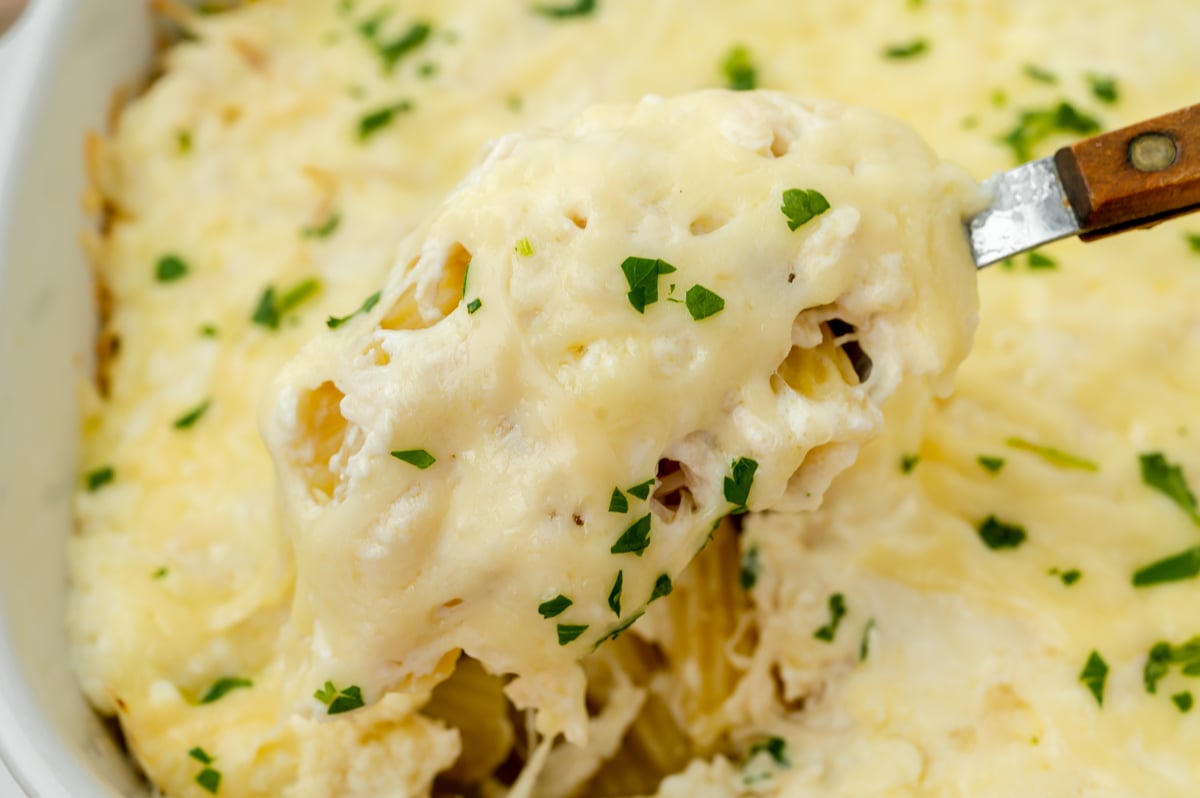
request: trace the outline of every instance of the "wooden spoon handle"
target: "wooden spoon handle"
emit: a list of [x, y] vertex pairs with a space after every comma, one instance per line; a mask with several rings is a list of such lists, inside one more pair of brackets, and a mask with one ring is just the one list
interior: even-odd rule
[[1200, 103], [1184, 109], [1079, 142], [1056, 152], [1055, 161], [1068, 198], [1081, 224], [1080, 238], [1088, 241], [1133, 228], [1149, 227], [1176, 216], [1200, 210]]

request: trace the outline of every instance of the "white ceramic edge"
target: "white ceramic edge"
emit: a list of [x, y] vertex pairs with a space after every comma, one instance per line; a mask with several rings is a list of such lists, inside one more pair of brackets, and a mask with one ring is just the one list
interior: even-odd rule
[[[47, 88], [58, 73], [66, 34], [78, 0], [36, 0], [4, 36], [10, 63], [21, 62], [24, 68], [12, 71], [6, 91], [11, 129], [7, 151], [0, 153], [0, 243], [10, 239], [14, 213], [33, 135], [45, 109]], [[27, 692], [20, 689], [25, 679], [12, 652], [12, 644], [4, 613], [0, 611], [0, 759], [29, 798], [85, 798], [96, 793], [96, 783], [89, 773], [68, 755], [53, 762], [44, 755], [49, 751], [69, 752]]]

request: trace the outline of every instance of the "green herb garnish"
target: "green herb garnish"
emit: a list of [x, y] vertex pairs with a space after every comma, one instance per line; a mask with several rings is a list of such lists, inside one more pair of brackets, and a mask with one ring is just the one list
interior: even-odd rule
[[647, 500], [657, 478], [652, 477], [644, 482], [627, 489], [626, 492], [635, 497], [642, 500]]
[[847, 612], [843, 595], [839, 592], [830, 596], [828, 600], [828, 606], [830, 613], [830, 621], [815, 631], [813, 637], [820, 640], [831, 643], [834, 641], [839, 626]]
[[609, 594], [608, 599], [608, 605], [615, 615], [620, 617], [621, 611], [621, 598], [623, 586], [623, 571], [619, 570]]
[[635, 613], [609, 630], [604, 636], [595, 643], [592, 650], [594, 651], [600, 647], [600, 645], [609, 640], [615, 640], [645, 614], [644, 608]]
[[559, 646], [567, 645], [580, 637], [590, 627], [587, 625], [575, 625], [559, 624], [557, 627], [557, 635]]
[[767, 753], [778, 767], [785, 768], [790, 767], [790, 763], [786, 756], [786, 742], [783, 738], [772, 736], [763, 741], [758, 742], [752, 745], [748, 753], [748, 758], [752, 758], [760, 753]]
[[752, 544], [744, 553], [741, 559], [739, 567], [739, 582], [743, 590], [750, 591], [755, 587], [760, 573], [759, 550], [756, 544]]
[[151, 574], [151, 578], [158, 580], [165, 578], [168, 574], [168, 569], [165, 567], [160, 567]]
[[538, 611], [541, 616], [546, 619], [550, 619], [558, 616], [573, 604], [573, 601], [564, 595], [561, 594], [538, 605]]
[[183, 155], [191, 153], [193, 143], [190, 131], [181, 128], [176, 135], [176, 141], [178, 152]]
[[550, 19], [563, 19], [586, 16], [594, 12], [597, 7], [597, 0], [578, 0], [570, 5], [560, 6], [540, 4], [533, 7], [534, 13]]
[[378, 109], [367, 114], [360, 118], [358, 128], [358, 136], [360, 141], [365, 141], [391, 123], [396, 115], [408, 112], [412, 109], [412, 102], [404, 100]]
[[1027, 264], [1029, 269], [1034, 270], [1052, 270], [1058, 267], [1057, 261], [1037, 251], [1031, 251], [1027, 257]]
[[86, 489], [90, 492], [94, 492], [111, 483], [115, 477], [115, 469], [111, 466], [103, 466], [86, 473], [85, 480]]
[[755, 460], [743, 456], [732, 462], [731, 476], [724, 479], [724, 496], [727, 501], [734, 506], [733, 514], [739, 514], [747, 512], [747, 503], [754, 479], [758, 464]]
[[1094, 462], [1068, 454], [1052, 447], [1039, 445], [1018, 437], [1010, 437], [1005, 440], [1005, 445], [1010, 448], [1035, 454], [1050, 464], [1063, 468], [1084, 470], [1094, 472], [1099, 470], [1099, 466]]
[[673, 591], [673, 584], [669, 575], [665, 574], [661, 574], [656, 580], [649, 598], [647, 604], [653, 603], [657, 599], [668, 596]]
[[519, 240], [513, 249], [523, 257], [531, 257], [535, 251], [533, 246], [529, 238], [526, 237]]
[[203, 789], [211, 794], [217, 794], [219, 789], [222, 776], [220, 772], [212, 768], [205, 767], [195, 778], [196, 783]]
[[860, 662], [868, 660], [869, 652], [870, 636], [876, 625], [875, 618], [870, 618], [864, 627], [859, 650], [859, 656]]
[[205, 324], [200, 327], [199, 334], [203, 337], [210, 338], [214, 338], [218, 337], [218, 330], [216, 326], [212, 324]]
[[1200, 525], [1200, 515], [1197, 511], [1197, 500], [1188, 485], [1181, 466], [1170, 463], [1160, 451], [1139, 455], [1142, 480], [1145, 484], [1166, 496], [1186, 512], [1193, 522]]
[[1056, 74], [1050, 71], [1032, 64], [1026, 64], [1023, 69], [1024, 74], [1032, 80], [1050, 85], [1057, 84], [1058, 78]]
[[211, 400], [206, 400], [193, 409], [179, 417], [173, 422], [173, 427], [180, 430], [187, 429], [193, 426], [207, 411], [211, 405]]
[[376, 41], [376, 47], [384, 62], [385, 69], [390, 72], [403, 56], [415, 50], [427, 41], [432, 31], [431, 26], [424, 22], [416, 22], [400, 37], [390, 42], [385, 43]]
[[981, 455], [977, 457], [977, 463], [985, 470], [992, 474], [998, 473], [1004, 466], [1006, 462], [1004, 458]]
[[436, 458], [427, 451], [422, 449], [391, 451], [391, 456], [397, 459], [410, 464], [421, 470], [425, 470], [436, 462]]
[[1064, 571], [1057, 568], [1052, 568], [1048, 571], [1048, 575], [1057, 576], [1065, 586], [1070, 586], [1078, 582], [1082, 575], [1080, 569], [1069, 569]]
[[612, 513], [627, 513], [629, 509], [628, 501], [622, 493], [619, 488], [614, 488], [610, 501], [608, 510]]
[[1136, 587], [1143, 587], [1172, 582], [1192, 579], [1200, 574], [1200, 547], [1193, 547], [1152, 563], [1137, 570], [1132, 577], [1132, 584]]
[[1119, 91], [1115, 77], [1092, 74], [1087, 74], [1086, 79], [1093, 95], [1101, 102], [1108, 104], [1115, 104], [1119, 98]]
[[155, 275], [157, 281], [163, 283], [174, 282], [186, 276], [189, 270], [187, 263], [180, 256], [173, 254], [168, 254], [163, 256], [156, 262]]
[[922, 38], [918, 38], [908, 42], [890, 45], [885, 48], [883, 52], [884, 57], [897, 60], [913, 58], [926, 52], [929, 48], [929, 44], [927, 40]]
[[1190, 250], [1195, 253], [1200, 253], [1200, 234], [1184, 234]]
[[919, 454], [909, 454], [901, 456], [900, 465], [900, 469], [903, 474], [911, 474], [919, 462]]
[[301, 282], [280, 296], [276, 295], [274, 286], [266, 286], [251, 317], [253, 323], [271, 330], [277, 330], [283, 317], [298, 306], [319, 292], [321, 285], [317, 279], [309, 279]]
[[1100, 123], [1093, 117], [1080, 111], [1068, 102], [1063, 101], [1054, 106], [1036, 109], [1021, 110], [1016, 126], [1001, 138], [1001, 142], [1006, 144], [1011, 148], [1018, 163], [1023, 163], [1032, 159], [1034, 148], [1054, 135], [1060, 133], [1086, 136], [1098, 133], [1101, 128]]
[[314, 698], [327, 706], [327, 715], [333, 715], [345, 713], [365, 706], [360, 687], [352, 685], [342, 690], [338, 690], [331, 681], [326, 681], [325, 686], [314, 693]]
[[831, 206], [826, 198], [821, 193], [814, 189], [790, 189], [783, 192], [783, 203], [781, 210], [788, 220], [789, 230], [794, 231], [816, 217], [829, 210]]
[[360, 307], [352, 313], [342, 317], [329, 317], [326, 323], [328, 328], [335, 329], [344, 324], [359, 314], [367, 313], [377, 305], [381, 298], [381, 292], [377, 291], [366, 298]]
[[640, 558], [650, 543], [651, 514], [647, 513], [626, 529], [610, 549], [611, 554], [632, 553]]
[[722, 70], [726, 79], [728, 88], [735, 91], [743, 91], [756, 89], [757, 83], [757, 71], [751, 60], [748, 50], [743, 46], [735, 46], [728, 53], [722, 64]]
[[468, 315], [472, 315], [478, 311], [482, 306], [482, 301], [480, 298], [476, 298], [467, 304], [467, 309]]
[[341, 215], [337, 212], [332, 212], [325, 221], [318, 225], [305, 227], [301, 231], [301, 236], [308, 238], [327, 238], [335, 232], [340, 225], [341, 219]]
[[1177, 708], [1182, 713], [1187, 713], [1193, 708], [1193, 694], [1187, 690], [1179, 693], [1172, 695], [1171, 699]]
[[995, 550], [1018, 547], [1027, 539], [1026, 531], [1022, 526], [1004, 523], [993, 515], [987, 517], [979, 526], [977, 530], [980, 537], [989, 548]]
[[697, 284], [688, 289], [685, 296], [687, 309], [694, 320], [699, 321], [712, 316], [723, 310], [726, 304], [722, 297], [701, 285]]
[[1148, 654], [1148, 658], [1143, 670], [1143, 679], [1146, 692], [1152, 694], [1156, 694], [1158, 682], [1168, 674], [1170, 666], [1175, 661], [1172, 646], [1166, 642], [1159, 642], [1153, 646]]
[[1084, 667], [1079, 676], [1079, 681], [1085, 685], [1096, 699], [1098, 705], [1102, 706], [1106, 679], [1109, 671], [1108, 665], [1097, 651], [1093, 650], [1087, 660]]
[[210, 764], [215, 760], [202, 748], [197, 746], [188, 751], [188, 756], [198, 761], [203, 764]]
[[205, 693], [200, 700], [200, 704], [209, 704], [221, 699], [230, 692], [237, 689], [246, 688], [250, 688], [254, 685], [250, 680], [238, 677], [225, 677], [216, 681]]
[[626, 278], [630, 290], [627, 295], [630, 304], [640, 313], [644, 313], [647, 306], [658, 301], [658, 279], [660, 275], [676, 272], [676, 268], [663, 260], [637, 257], [627, 257], [620, 266]]

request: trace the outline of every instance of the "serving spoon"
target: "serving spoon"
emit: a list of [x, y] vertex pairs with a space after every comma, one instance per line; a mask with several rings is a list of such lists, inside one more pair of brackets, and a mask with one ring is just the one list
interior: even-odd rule
[[1200, 103], [1062, 148], [1052, 155], [991, 176], [983, 185], [993, 196], [991, 204], [967, 222], [967, 231], [976, 266], [981, 268], [1056, 240], [1076, 235], [1086, 242], [1131, 229], [1147, 228], [1174, 217], [1200, 210]]

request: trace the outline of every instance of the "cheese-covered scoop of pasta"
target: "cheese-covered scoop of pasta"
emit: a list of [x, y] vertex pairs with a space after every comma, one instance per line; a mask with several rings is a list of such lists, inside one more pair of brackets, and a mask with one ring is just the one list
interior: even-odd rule
[[865, 110], [803, 102], [775, 92], [712, 92], [591, 110], [561, 128], [503, 137], [425, 225], [404, 240], [387, 285], [305, 348], [278, 378], [264, 426], [276, 462], [297, 565], [295, 609], [296, 692], [321, 714], [375, 700], [387, 689], [422, 689], [447, 676], [463, 651], [496, 673], [516, 675], [506, 689], [518, 707], [537, 707], [539, 729], [581, 739], [586, 720], [580, 659], [631, 626], [702, 548], [721, 517], [750, 510], [811, 508], [882, 423], [881, 404], [906, 377], [923, 377], [942, 390], [967, 349], [975, 320], [975, 271], [962, 231], [962, 218], [979, 206], [978, 187], [961, 171], [941, 163], [908, 127]]

